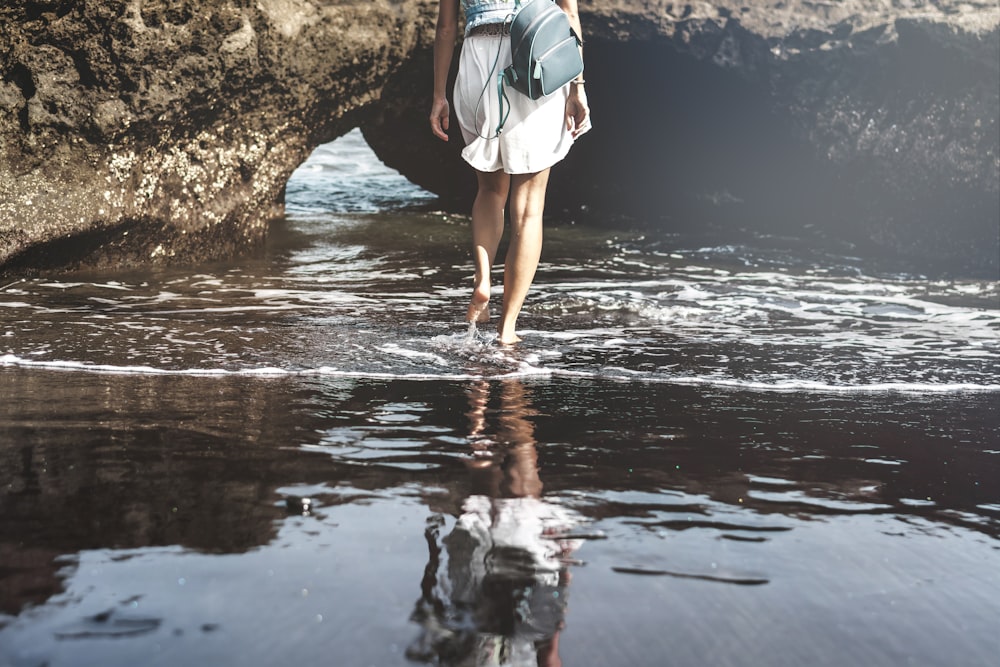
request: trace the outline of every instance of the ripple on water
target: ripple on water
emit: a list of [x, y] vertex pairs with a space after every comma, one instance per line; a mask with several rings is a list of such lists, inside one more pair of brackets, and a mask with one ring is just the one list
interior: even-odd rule
[[[860, 260], [768, 248], [726, 244], [709, 245], [677, 236], [554, 225], [547, 233], [547, 249], [519, 324], [526, 341], [513, 351], [497, 345], [493, 323], [470, 332], [462, 319], [471, 271], [466, 254], [467, 219], [443, 214], [387, 209], [396, 195], [412, 203], [420, 199], [369, 159], [359, 159], [354, 185], [397, 192], [385, 200], [355, 194], [355, 209], [340, 211], [333, 203], [342, 197], [323, 188], [342, 187], [329, 174], [346, 168], [334, 154], [322, 153], [290, 182], [288, 219], [275, 227], [271, 245], [262, 257], [189, 273], [165, 270], [139, 274], [14, 281], [0, 289], [0, 364], [120, 373], [315, 374], [351, 377], [452, 379], [542, 375], [765, 390], [825, 392], [878, 391], [937, 392], [1000, 391], [1000, 283], [930, 280], [903, 273], [863, 272]], [[363, 142], [355, 136], [337, 150], [366, 152]], [[502, 296], [494, 287], [494, 318]]]

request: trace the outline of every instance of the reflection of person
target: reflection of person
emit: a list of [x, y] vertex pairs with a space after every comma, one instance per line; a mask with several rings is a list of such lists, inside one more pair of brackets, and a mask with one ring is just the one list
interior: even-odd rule
[[[510, 38], [506, 31], [516, 3], [502, 0], [461, 0], [467, 24], [454, 91], [456, 113], [466, 146], [461, 155], [477, 171], [478, 191], [472, 210], [472, 226], [475, 284], [466, 319], [481, 322], [489, 320], [490, 272], [504, 228], [504, 208], [510, 195], [511, 239], [505, 262], [503, 301], [497, 339], [505, 345], [518, 342], [514, 326], [539, 263], [542, 241], [542, 215], [550, 167], [565, 157], [576, 137], [589, 129], [589, 110], [581, 76], [558, 91], [534, 101], [512, 89], [509, 95], [509, 114], [501, 132], [495, 131], [501, 120], [501, 99], [496, 76], [511, 63]], [[440, 0], [434, 51], [434, 87], [430, 122], [433, 133], [447, 142], [450, 111], [446, 85], [457, 33], [459, 0]], [[556, 0], [567, 14], [574, 30], [581, 36], [576, 0]]]
[[533, 428], [527, 417], [533, 414], [525, 387], [518, 381], [507, 381], [500, 386], [500, 408], [495, 438], [489, 436], [489, 384], [484, 381], [470, 385], [470, 442], [478, 455], [470, 467], [481, 481], [485, 477], [484, 493], [468, 496], [451, 532], [439, 543], [435, 525], [427, 534], [432, 553], [424, 579], [423, 596], [413, 616], [422, 626], [422, 634], [406, 653], [410, 658], [444, 665], [485, 667], [503, 665], [557, 667], [561, 664], [558, 651], [559, 634], [564, 624], [567, 587], [569, 582], [568, 556], [580, 543], [564, 536], [577, 522], [568, 510], [542, 499]]

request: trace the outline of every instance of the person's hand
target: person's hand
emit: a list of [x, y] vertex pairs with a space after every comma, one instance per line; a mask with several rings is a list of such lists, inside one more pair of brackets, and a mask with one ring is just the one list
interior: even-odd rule
[[589, 107], [587, 103], [586, 93], [584, 91], [583, 84], [570, 84], [569, 94], [566, 103], [565, 112], [566, 128], [571, 132], [574, 139], [585, 132], [590, 129], [589, 112]]
[[430, 115], [430, 122], [432, 131], [434, 135], [443, 140], [448, 142], [448, 136], [447, 131], [449, 127], [450, 107], [446, 97], [434, 98]]

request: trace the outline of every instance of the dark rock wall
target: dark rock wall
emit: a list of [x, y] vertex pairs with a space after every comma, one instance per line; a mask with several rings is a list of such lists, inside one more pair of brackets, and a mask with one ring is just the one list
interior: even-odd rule
[[195, 262], [239, 253], [262, 242], [270, 216], [280, 212], [285, 182], [313, 147], [357, 126], [356, 113], [378, 98], [385, 77], [425, 44], [433, 14], [428, 2], [326, 2], [313, 0], [37, 0], [0, 6], [0, 244], [0, 272], [10, 273], [81, 264], [115, 266], [137, 263]]
[[[1000, 12], [995, 3], [841, 1], [677, 4], [668, 2], [580, 2], [586, 40], [587, 87], [596, 127], [552, 173], [548, 210], [609, 221], [624, 212], [669, 229], [711, 223], [775, 233], [796, 233], [807, 227], [836, 242], [852, 244], [861, 252], [911, 257], [934, 271], [997, 277], [1000, 260], [1000, 54]], [[463, 207], [469, 203], [467, 179], [455, 157], [462, 140], [456, 130], [448, 147], [428, 136], [425, 118], [411, 109], [394, 108], [390, 101], [379, 115], [366, 117], [361, 127], [381, 158], [421, 184]], [[419, 110], [429, 106], [428, 94], [413, 83], [421, 77], [402, 72], [387, 85], [398, 90], [393, 99], [419, 98]], [[404, 144], [393, 139], [400, 126], [417, 138]]]
[[[606, 221], [629, 214], [668, 228], [709, 223], [780, 233], [810, 228], [869, 252], [889, 252], [948, 267], [954, 273], [996, 276], [1000, 259], [1000, 8], [991, 0], [868, 0], [681, 3], [579, 0], [586, 37], [587, 80], [596, 127], [552, 173], [549, 212]], [[458, 157], [461, 141], [456, 129], [449, 145], [435, 140], [428, 128], [434, 0], [351, 2], [344, 0], [34, 0], [0, 8], [0, 274], [54, 267], [200, 261], [237, 254], [262, 242], [270, 216], [280, 212], [286, 179], [313, 147], [359, 125], [381, 159], [441, 197], [445, 206], [467, 207], [475, 179]]]

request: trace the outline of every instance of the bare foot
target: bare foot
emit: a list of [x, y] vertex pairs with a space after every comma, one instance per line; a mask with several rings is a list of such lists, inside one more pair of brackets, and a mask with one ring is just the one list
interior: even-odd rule
[[522, 338], [516, 335], [512, 335], [510, 336], [498, 336], [498, 342], [502, 345], [513, 345], [517, 343], [522, 341]]
[[507, 346], [513, 345], [523, 340], [516, 334], [516, 317], [513, 321], [509, 316], [509, 313], [503, 312], [497, 327], [497, 340], [499, 344]]
[[468, 322], [484, 323], [489, 321], [489, 305], [488, 301], [479, 303], [472, 301], [468, 308], [466, 320]]
[[480, 286], [475, 288], [467, 311], [466, 321], [471, 322], [483, 323], [489, 321], [489, 304], [490, 290], [488, 285], [486, 286]]

